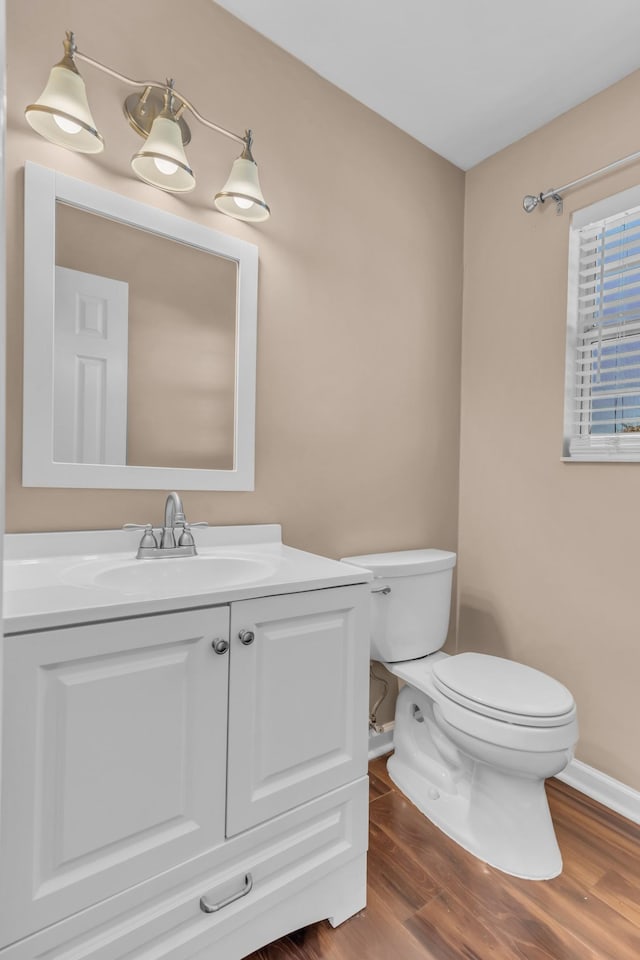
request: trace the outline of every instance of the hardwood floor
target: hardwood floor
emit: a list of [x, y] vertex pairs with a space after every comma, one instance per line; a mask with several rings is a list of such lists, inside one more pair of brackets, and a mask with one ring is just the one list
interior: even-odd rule
[[370, 837], [367, 909], [334, 930], [326, 921], [294, 933], [252, 954], [248, 960], [637, 960], [640, 956], [640, 828], [557, 780], [548, 781], [548, 796], [565, 866], [561, 876], [548, 882], [523, 881], [507, 876], [472, 857], [430, 824], [388, 779], [384, 757], [370, 763]]

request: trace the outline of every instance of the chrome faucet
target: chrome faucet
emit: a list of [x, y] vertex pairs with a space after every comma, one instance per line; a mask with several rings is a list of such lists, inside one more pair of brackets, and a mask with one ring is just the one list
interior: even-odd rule
[[164, 522], [160, 545], [160, 549], [171, 549], [177, 546], [175, 530], [176, 526], [184, 531], [185, 523], [185, 516], [182, 501], [178, 493], [174, 491], [168, 494], [165, 505]]
[[181, 497], [175, 490], [168, 494], [165, 505], [164, 524], [161, 529], [159, 542], [151, 523], [142, 524], [124, 523], [124, 529], [142, 529], [144, 532], [138, 548], [137, 559], [145, 559], [196, 556], [197, 552], [191, 528], [197, 526], [208, 526], [208, 522], [198, 522], [190, 525], [186, 520]]

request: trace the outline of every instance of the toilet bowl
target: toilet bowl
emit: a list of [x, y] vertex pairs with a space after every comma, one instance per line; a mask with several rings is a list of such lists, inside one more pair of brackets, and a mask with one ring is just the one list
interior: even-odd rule
[[475, 856], [509, 874], [528, 879], [549, 879], [561, 873], [562, 862], [544, 790], [544, 779], [560, 772], [571, 761], [578, 736], [576, 709], [571, 693], [560, 682], [530, 667], [498, 657], [475, 653], [445, 654], [440, 650], [447, 634], [455, 553], [437, 550], [416, 550], [347, 558], [343, 560], [373, 571], [371, 655], [404, 683], [397, 700], [394, 730], [394, 752], [387, 765], [391, 778], [403, 792], [435, 825]]

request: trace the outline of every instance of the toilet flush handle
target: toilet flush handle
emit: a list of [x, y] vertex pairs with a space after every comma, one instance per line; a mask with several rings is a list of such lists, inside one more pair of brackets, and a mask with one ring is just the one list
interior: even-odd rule
[[374, 593], [379, 593], [384, 595], [388, 595], [391, 591], [391, 587], [387, 585], [387, 586], [372, 589], [371, 592]]

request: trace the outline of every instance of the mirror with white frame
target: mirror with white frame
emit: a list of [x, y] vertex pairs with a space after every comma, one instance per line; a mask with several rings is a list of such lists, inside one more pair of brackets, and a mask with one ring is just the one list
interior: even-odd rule
[[255, 246], [180, 217], [28, 162], [25, 166], [25, 309], [23, 485], [28, 486], [227, 490], [253, 490], [254, 459], [258, 252]]

